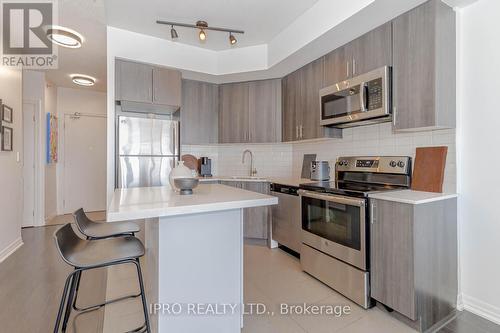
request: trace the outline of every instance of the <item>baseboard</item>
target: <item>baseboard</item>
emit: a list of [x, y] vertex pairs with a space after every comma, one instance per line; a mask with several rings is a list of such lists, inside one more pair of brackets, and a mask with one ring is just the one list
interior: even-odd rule
[[19, 248], [23, 245], [22, 238], [20, 237], [17, 239], [9, 245], [4, 249], [0, 251], [0, 263], [4, 261], [6, 259]]
[[458, 293], [457, 300], [457, 310], [459, 311], [463, 311], [464, 309], [463, 295], [460, 293], [459, 295]]
[[462, 294], [462, 298], [463, 304], [464, 309], [484, 318], [493, 322], [500, 325], [500, 308], [494, 306], [477, 299], [464, 294]]

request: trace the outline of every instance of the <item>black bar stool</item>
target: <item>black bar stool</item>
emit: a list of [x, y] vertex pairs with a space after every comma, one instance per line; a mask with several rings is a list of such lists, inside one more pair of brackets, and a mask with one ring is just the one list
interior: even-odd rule
[[129, 235], [133, 236], [140, 231], [140, 227], [136, 224], [131, 222], [123, 222], [101, 223], [96, 222], [88, 218], [82, 207], [73, 213], [73, 217], [80, 232], [88, 238], [86, 239], [102, 239], [114, 237], [119, 237]]
[[92, 311], [108, 304], [123, 300], [127, 298], [141, 296], [145, 321], [144, 325], [131, 331], [136, 332], [151, 332], [147, 305], [144, 288], [143, 278], [139, 260], [145, 253], [144, 246], [140, 240], [132, 236], [117, 237], [108, 239], [90, 240], [84, 240], [78, 237], [71, 227], [71, 224], [66, 224], [55, 232], [54, 236], [57, 248], [63, 260], [75, 269], [67, 278], [63, 291], [54, 329], [54, 333], [58, 333], [62, 318], [62, 331], [65, 332], [66, 330], [72, 307], [74, 308], [74, 300], [78, 294], [77, 283], [82, 272], [88, 270], [123, 264], [133, 264], [136, 266], [141, 294], [122, 297], [82, 309], [75, 309], [79, 311]]

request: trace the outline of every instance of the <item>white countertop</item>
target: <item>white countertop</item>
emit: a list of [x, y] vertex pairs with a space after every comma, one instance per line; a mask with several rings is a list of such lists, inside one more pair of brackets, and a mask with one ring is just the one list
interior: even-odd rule
[[369, 194], [370, 198], [410, 204], [423, 204], [453, 198], [455, 198], [459, 195], [451, 193], [441, 193], [425, 192], [409, 190], [402, 190], [400, 191], [391, 191]]
[[191, 214], [254, 207], [274, 205], [278, 203], [278, 199], [275, 197], [245, 190], [217, 184], [200, 184], [194, 191], [193, 195], [181, 195], [172, 190], [170, 186], [160, 187], [150, 187], [119, 189], [115, 190], [112, 200], [107, 212], [107, 217], [109, 221], [116, 221]]
[[247, 182], [264, 182], [275, 183], [283, 185], [293, 186], [297, 187], [301, 184], [305, 183], [309, 183], [316, 182], [309, 179], [300, 178], [284, 177], [256, 177], [240, 176], [242, 177], [236, 176], [215, 176], [211, 177], [203, 178], [205, 177], [199, 177], [201, 183], [205, 182], [214, 181], [224, 181]]

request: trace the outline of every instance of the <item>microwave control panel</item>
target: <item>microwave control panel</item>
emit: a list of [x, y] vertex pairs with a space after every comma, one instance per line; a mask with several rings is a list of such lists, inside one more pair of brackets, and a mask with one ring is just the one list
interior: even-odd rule
[[374, 80], [367, 82], [368, 104], [368, 110], [372, 110], [382, 108], [383, 106], [383, 93], [382, 78], [379, 78]]

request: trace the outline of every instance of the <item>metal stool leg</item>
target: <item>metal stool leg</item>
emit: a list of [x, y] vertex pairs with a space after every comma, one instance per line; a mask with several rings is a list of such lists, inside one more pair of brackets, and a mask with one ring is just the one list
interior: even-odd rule
[[77, 282], [76, 283], [76, 291], [74, 299], [72, 306], [74, 310], [79, 310], [76, 306], [78, 293], [81, 280], [82, 271], [81, 271], [77, 273], [76, 277], [75, 277]]
[[78, 275], [82, 272], [76, 270], [75, 271], [72, 275], [71, 288], [70, 286], [69, 294], [67, 302], [66, 309], [62, 325], [62, 331], [65, 332], [66, 330], [68, 321], [71, 313], [71, 309], [76, 290], [77, 279]]
[[139, 258], [138, 257], [135, 261], [136, 266], [138, 275], [139, 282], [141, 293], [142, 302], [145, 320], [146, 326], [146, 332], [151, 333], [151, 332], [148, 309], [145, 294], [144, 284], [143, 281], [142, 270], [141, 270]]
[[64, 308], [68, 294], [70, 283], [75, 273], [76, 272], [72, 272], [66, 279], [65, 284], [61, 298], [60, 305], [59, 307], [55, 325], [54, 329], [54, 333], [58, 333], [60, 324], [61, 321]]

